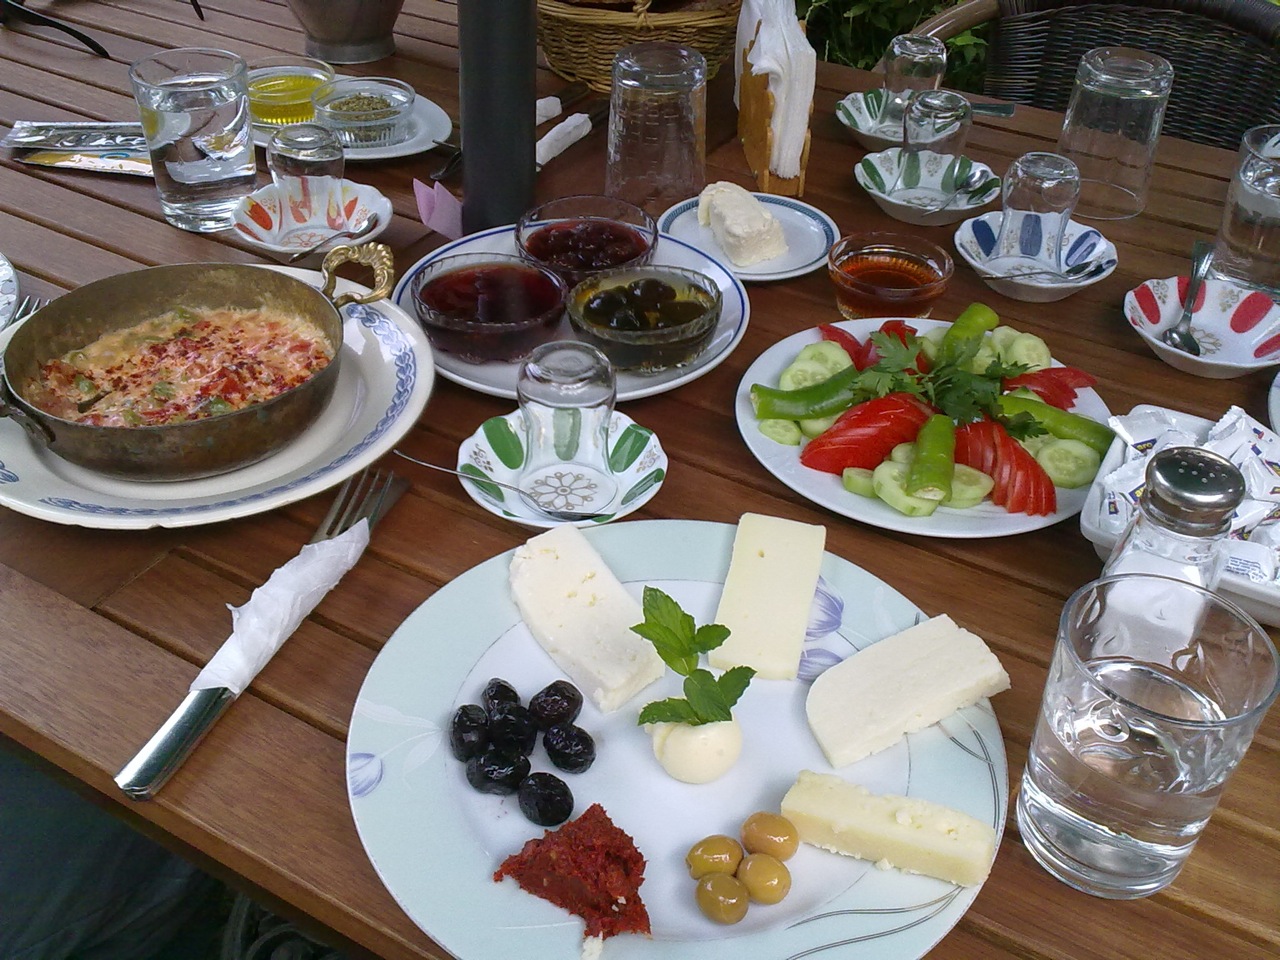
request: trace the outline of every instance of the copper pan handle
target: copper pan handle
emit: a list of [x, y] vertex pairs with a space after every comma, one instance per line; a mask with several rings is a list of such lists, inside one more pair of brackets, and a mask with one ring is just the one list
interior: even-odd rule
[[[340, 245], [329, 251], [324, 258], [321, 268], [324, 280], [322, 294], [338, 308], [350, 303], [367, 303], [386, 298], [391, 293], [395, 280], [394, 258], [390, 247], [379, 242], [359, 245]], [[335, 270], [345, 262], [356, 262], [370, 267], [374, 271], [375, 282], [373, 287], [367, 294], [347, 293], [333, 296], [338, 278]]]

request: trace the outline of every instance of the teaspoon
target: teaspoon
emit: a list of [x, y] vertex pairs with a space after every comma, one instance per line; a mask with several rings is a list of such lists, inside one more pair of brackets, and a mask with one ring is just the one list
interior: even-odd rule
[[1209, 243], [1201, 240], [1194, 244], [1192, 258], [1192, 269], [1185, 295], [1181, 314], [1177, 322], [1161, 334], [1161, 340], [1169, 346], [1193, 356], [1199, 356], [1201, 352], [1200, 346], [1191, 331], [1192, 316], [1198, 294], [1210, 266], [1212, 249]]

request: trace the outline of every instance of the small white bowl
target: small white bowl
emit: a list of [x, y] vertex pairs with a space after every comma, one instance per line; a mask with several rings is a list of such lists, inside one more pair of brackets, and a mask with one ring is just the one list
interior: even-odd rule
[[851, 93], [836, 104], [836, 115], [839, 121], [850, 130], [855, 140], [867, 150], [876, 151], [901, 145], [903, 137], [902, 123], [882, 128], [878, 121], [887, 93], [884, 88], [862, 92]]
[[[923, 151], [908, 156], [906, 167], [902, 168], [903, 148], [892, 147], [882, 151], [869, 154], [854, 166], [855, 179], [885, 213], [905, 223], [920, 226], [937, 226], [957, 222], [993, 200], [1000, 194], [1001, 180], [988, 166], [967, 157]], [[980, 178], [977, 186], [955, 194], [955, 183], [965, 181], [975, 170]], [[888, 188], [896, 183], [899, 188], [889, 195]]]
[[1160, 338], [1161, 333], [1175, 324], [1180, 315], [1188, 283], [1186, 275], [1149, 280], [1126, 294], [1123, 306], [1125, 317], [1157, 356], [1176, 369], [1202, 377], [1217, 379], [1237, 378], [1280, 363], [1280, 307], [1266, 294], [1220, 279], [1206, 278], [1197, 297], [1191, 329], [1201, 348], [1201, 355], [1196, 357], [1167, 345]]
[[995, 273], [987, 262], [994, 247], [1003, 217], [1003, 211], [995, 211], [964, 221], [957, 229], [954, 240], [957, 251], [991, 289], [1011, 298], [1027, 302], [1054, 302], [1065, 298], [1107, 277], [1114, 271], [1117, 261], [1117, 249], [1095, 228], [1071, 219], [1064, 234], [1060, 261], [1065, 268], [1088, 261], [1101, 260], [1107, 265], [1100, 273], [1080, 279], [1063, 280], [1041, 277], [1022, 279], [1015, 273]]
[[316, 204], [304, 210], [282, 204], [276, 184], [268, 184], [243, 199], [233, 212], [233, 227], [241, 237], [254, 247], [283, 262], [296, 253], [309, 248], [334, 234], [365, 222], [371, 216], [377, 215], [378, 221], [371, 231], [356, 239], [344, 238], [334, 239], [296, 265], [305, 266], [319, 262], [328, 250], [343, 244], [365, 244], [380, 235], [389, 224], [393, 214], [391, 202], [375, 188], [344, 179], [341, 185], [341, 211], [332, 217]]

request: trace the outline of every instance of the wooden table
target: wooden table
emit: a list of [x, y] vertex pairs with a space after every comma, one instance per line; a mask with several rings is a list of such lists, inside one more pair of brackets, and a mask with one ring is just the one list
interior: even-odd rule
[[[128, 803], [110, 777], [161, 722], [228, 631], [227, 603], [238, 604], [306, 541], [329, 495], [250, 518], [175, 531], [105, 532], [52, 524], [0, 509], [0, 733], [38, 755], [102, 804], [360, 953], [395, 959], [445, 956], [400, 910], [375, 876], [353, 828], [344, 785], [344, 739], [354, 697], [379, 648], [407, 614], [458, 574], [524, 540], [526, 532], [475, 507], [453, 479], [413, 469], [413, 488], [378, 529], [370, 553], [319, 606], [154, 803]], [[990, 642], [1012, 675], [1013, 689], [995, 699], [1015, 787], [1034, 723], [1059, 611], [1070, 592], [1099, 573], [1100, 561], [1073, 521], [1006, 539], [952, 541], [883, 532], [827, 513], [782, 487], [747, 454], [732, 417], [732, 398], [747, 365], [777, 339], [836, 316], [828, 278], [820, 273], [751, 289], [752, 319], [744, 343], [714, 372], [676, 391], [625, 405], [629, 415], [657, 430], [671, 459], [668, 482], [638, 517], [734, 521], [747, 510], [827, 525], [829, 549], [878, 575], [931, 613], [947, 612]], [[1271, 712], [1181, 877], [1161, 894], [1130, 904], [1093, 899], [1054, 881], [1033, 862], [1010, 823], [991, 876], [967, 915], [930, 955], [942, 958], [1233, 958], [1273, 957], [1280, 951], [1280, 824], [1274, 795], [1280, 776], [1280, 717]], [[973, 300], [988, 302], [1011, 324], [1043, 335], [1057, 358], [1097, 374], [1100, 394], [1115, 413], [1149, 401], [1214, 418], [1234, 403], [1263, 419], [1270, 373], [1219, 382], [1178, 373], [1155, 358], [1122, 320], [1120, 300], [1138, 281], [1184, 271], [1193, 240], [1214, 233], [1233, 160], [1231, 152], [1165, 140], [1146, 213], [1104, 228], [1120, 249], [1120, 266], [1111, 277], [1057, 305], [1027, 305], [993, 294], [962, 264], [934, 316], [948, 319]], [[116, 119], [136, 116], [127, 81], [128, 62], [159, 47], [217, 45], [254, 57], [303, 50], [301, 31], [280, 0], [206, 0], [204, 24], [183, 4], [140, 0], [33, 2], [102, 39], [114, 59], [93, 58], [58, 33], [0, 30], [0, 123], [24, 119]], [[0, 248], [17, 266], [24, 292], [50, 296], [114, 273], [183, 260], [261, 262], [233, 238], [182, 233], [163, 222], [149, 180], [36, 169], [0, 157]], [[813, 142], [805, 199], [833, 216], [842, 229], [897, 229], [856, 185], [850, 168], [862, 154], [834, 118], [834, 103], [849, 90], [873, 85], [871, 76], [823, 64], [812, 122]], [[434, 0], [409, 0], [397, 26], [397, 55], [354, 72], [399, 76], [458, 117], [455, 5]], [[440, 381], [426, 411], [403, 445], [438, 463], [451, 462], [460, 439], [511, 405]], [[417, 221], [411, 183], [438, 163], [429, 154], [351, 169], [391, 197], [397, 215], [385, 235], [403, 270], [442, 241]], [[1012, 121], [978, 121], [970, 150], [999, 171], [1026, 150], [1052, 148], [1061, 117], [1021, 106]], [[538, 179], [541, 198], [602, 188], [605, 143], [599, 132], [551, 163]], [[723, 77], [713, 85], [707, 177], [749, 182]], [[563, 82], [544, 72], [539, 91], [550, 94]], [[949, 228], [919, 230], [949, 247]]]

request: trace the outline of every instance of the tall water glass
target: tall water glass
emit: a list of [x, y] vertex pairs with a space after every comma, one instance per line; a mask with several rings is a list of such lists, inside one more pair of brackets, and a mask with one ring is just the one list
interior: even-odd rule
[[1089, 50], [1081, 59], [1056, 150], [1074, 161], [1081, 171], [1082, 187], [1076, 215], [1096, 219], [1123, 219], [1140, 213], [1145, 205], [1158, 140], [1174, 76], [1172, 66], [1160, 56], [1135, 49], [1116, 47]]
[[1017, 817], [1024, 843], [1044, 868], [1067, 884], [1099, 897], [1129, 899], [1150, 895], [1174, 880], [1215, 808], [1225, 784], [1241, 760], [1278, 688], [1277, 652], [1264, 630], [1235, 604], [1199, 586], [1147, 573], [1102, 578], [1079, 589], [1066, 603], [1017, 804]]
[[246, 81], [247, 67], [243, 59], [227, 51], [203, 48], [180, 48], [152, 54], [131, 64], [130, 78], [150, 152], [153, 172], [164, 216], [173, 225], [196, 232], [211, 232], [230, 228], [235, 205], [255, 188], [256, 168]]
[[1244, 134], [1237, 169], [1229, 187], [1221, 226], [1215, 242], [1211, 270], [1218, 277], [1260, 289], [1274, 297], [1280, 296], [1280, 125], [1253, 127]]
[[946, 48], [942, 41], [929, 36], [907, 34], [894, 37], [884, 55], [886, 96], [878, 121], [878, 132], [889, 139], [898, 139], [901, 133], [906, 107], [912, 96], [920, 91], [937, 89], [942, 81], [946, 67]]
[[605, 193], [633, 203], [656, 215], [677, 202], [699, 194], [705, 184], [707, 64], [701, 52], [676, 43], [654, 41], [631, 45], [617, 52], [613, 65]]
[[[344, 170], [344, 150], [334, 131], [316, 123], [300, 123], [282, 126], [270, 138], [266, 151], [268, 168], [278, 192], [282, 211], [290, 210], [291, 216], [281, 218], [282, 223], [294, 223], [297, 229], [315, 230], [315, 220], [322, 218], [336, 231], [348, 225], [342, 210], [342, 190]], [[276, 238], [279, 243], [287, 237], [287, 233]]]
[[1071, 160], [1053, 153], [1034, 152], [1023, 155], [1010, 164], [1002, 183], [1003, 207], [998, 235], [987, 264], [1002, 274], [1046, 270], [1058, 271], [1062, 269], [1063, 239], [1080, 194], [1081, 180], [1079, 171]]

